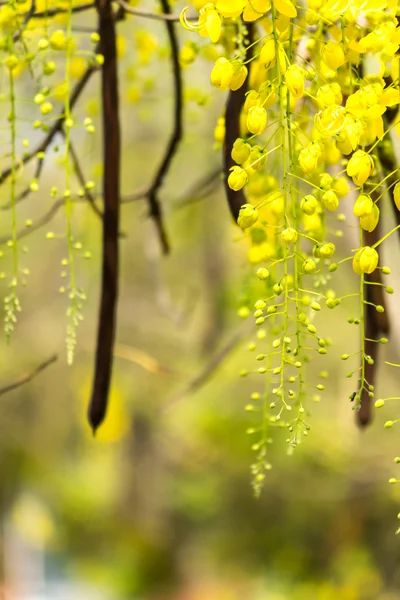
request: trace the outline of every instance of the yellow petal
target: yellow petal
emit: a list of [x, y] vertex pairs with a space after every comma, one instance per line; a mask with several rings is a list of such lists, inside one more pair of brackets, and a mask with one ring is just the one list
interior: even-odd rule
[[248, 4], [245, 8], [243, 14], [243, 19], [248, 22], [257, 20], [265, 14], [271, 7], [270, 0], [249, 0]]
[[274, 0], [274, 4], [279, 13], [280, 13], [290, 18], [293, 18], [297, 16], [297, 11], [295, 7], [291, 1], [289, 0]]

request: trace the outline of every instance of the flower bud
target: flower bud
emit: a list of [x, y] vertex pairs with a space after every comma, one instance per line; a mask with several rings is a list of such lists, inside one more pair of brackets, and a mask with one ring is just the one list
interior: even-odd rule
[[241, 229], [246, 229], [250, 227], [256, 223], [258, 219], [258, 211], [250, 204], [244, 204], [239, 211], [239, 215], [237, 221], [238, 224]]
[[373, 172], [374, 168], [374, 163], [372, 157], [363, 150], [357, 150], [352, 156], [349, 161], [347, 165], [346, 171], [348, 176], [351, 177], [355, 185], [360, 186], [364, 184]]
[[284, 242], [288, 244], [292, 244], [296, 242], [298, 237], [298, 234], [296, 230], [292, 228], [287, 228], [283, 230], [281, 234], [281, 238]]
[[246, 99], [244, 105], [244, 112], [247, 114], [252, 107], [261, 105], [260, 104], [260, 100], [261, 96], [258, 92], [254, 90], [250, 90], [246, 95]]
[[370, 214], [360, 217], [360, 224], [363, 230], [370, 232], [374, 231], [379, 221], [380, 215], [380, 211], [377, 205], [373, 204], [372, 212]]
[[265, 130], [267, 122], [267, 112], [263, 107], [255, 106], [250, 109], [247, 118], [247, 127], [250, 132], [254, 134], [259, 135]]
[[231, 154], [232, 158], [236, 163], [240, 165], [246, 162], [249, 158], [251, 150], [251, 145], [241, 138], [239, 138], [234, 142]]
[[219, 88], [222, 91], [228, 89], [231, 83], [233, 76], [233, 67], [231, 62], [225, 58], [222, 57], [217, 60], [211, 73], [211, 81], [214, 86]]
[[330, 258], [334, 255], [336, 248], [334, 244], [332, 243], [328, 243], [324, 244], [319, 248], [320, 254], [323, 258]]
[[251, 149], [249, 160], [251, 168], [258, 171], [262, 169], [265, 165], [267, 161], [267, 154], [263, 152], [262, 146], [256, 145]]
[[303, 264], [303, 269], [304, 273], [314, 273], [316, 269], [316, 263], [311, 259], [307, 259]]
[[353, 269], [357, 274], [361, 274], [365, 273], [369, 274], [373, 272], [377, 267], [379, 259], [379, 256], [376, 250], [371, 247], [367, 246], [359, 249], [356, 253], [353, 259]]
[[370, 196], [366, 194], [360, 194], [357, 198], [354, 204], [353, 211], [354, 215], [358, 217], [364, 217], [369, 215], [372, 213], [374, 204]]
[[345, 61], [345, 56], [341, 44], [331, 41], [330, 41], [322, 48], [322, 56], [323, 60], [328, 67], [334, 71], [336, 71]]
[[64, 31], [60, 29], [53, 32], [54, 33], [50, 36], [49, 41], [50, 45], [53, 50], [65, 50], [67, 46], [67, 40]]
[[314, 196], [312, 195], [307, 195], [302, 198], [302, 199], [300, 203], [300, 208], [303, 213], [309, 216], [314, 214], [318, 206], [318, 202]]
[[332, 211], [333, 211], [337, 210], [339, 206], [339, 202], [338, 198], [336, 194], [333, 190], [329, 190], [322, 195], [322, 200], [324, 205], [327, 210]]
[[276, 54], [275, 41], [273, 38], [269, 38], [264, 44], [261, 50], [259, 59], [261, 64], [265, 65], [265, 68], [268, 69], [272, 64], [275, 60]]
[[233, 74], [231, 81], [229, 86], [232, 91], [236, 91], [242, 86], [246, 79], [248, 74], [248, 68], [239, 61], [236, 60], [232, 62]]
[[235, 166], [230, 169], [230, 174], [228, 178], [228, 183], [229, 187], [235, 191], [241, 190], [246, 184], [248, 180], [247, 172], [239, 166]]

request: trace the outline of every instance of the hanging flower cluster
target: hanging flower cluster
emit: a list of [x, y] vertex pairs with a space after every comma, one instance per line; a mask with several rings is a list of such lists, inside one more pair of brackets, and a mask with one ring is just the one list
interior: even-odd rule
[[[394, 291], [384, 280], [391, 270], [381, 264], [381, 244], [400, 227], [400, 173], [394, 153], [394, 140], [400, 130], [398, 112], [399, 103], [400, 31], [397, 0], [304, 0], [298, 4], [291, 0], [196, 0], [192, 3], [199, 12], [198, 21], [188, 20], [186, 8], [180, 16], [183, 26], [216, 44], [217, 56], [211, 72], [211, 84], [228, 94], [227, 105], [242, 101], [236, 123], [230, 110], [221, 116], [215, 135], [229, 157], [226, 173], [229, 203], [242, 205], [236, 217], [247, 244], [251, 274], [239, 313], [244, 318], [253, 310], [257, 334], [248, 349], [254, 353], [257, 367], [241, 374], [259, 373], [263, 380], [262, 391], [255, 391], [245, 409], [261, 416], [259, 424], [249, 429], [256, 457], [252, 469], [255, 490], [259, 492], [270, 464], [269, 449], [274, 428], [285, 430], [289, 451], [293, 450], [311, 428], [308, 422], [310, 400], [318, 401], [328, 373], [321, 370], [318, 356], [332, 352], [330, 340], [321, 335], [319, 312], [334, 309], [351, 297], [359, 299], [359, 313], [348, 322], [359, 331], [360, 351], [342, 359], [356, 362], [348, 376], [356, 379], [351, 399], [361, 424], [367, 423], [374, 392], [374, 376], [379, 344], [386, 344], [389, 325], [385, 307], [385, 294]], [[340, 295], [333, 289], [335, 278], [341, 291], [337, 272], [344, 271], [348, 280], [351, 264], [354, 291]], [[385, 233], [379, 228], [383, 205], [395, 215], [398, 225]], [[344, 237], [337, 248], [334, 240]], [[240, 133], [230, 142], [235, 131]]]

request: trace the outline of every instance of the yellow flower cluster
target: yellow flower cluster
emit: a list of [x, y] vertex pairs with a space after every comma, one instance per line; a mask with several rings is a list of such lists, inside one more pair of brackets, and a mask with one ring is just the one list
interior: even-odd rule
[[[311, 336], [320, 355], [326, 354], [329, 344], [317, 334], [312, 315], [325, 307], [332, 310], [349, 296], [359, 295], [360, 318], [348, 320], [360, 325], [362, 343], [359, 388], [354, 395], [358, 407], [363, 393], [373, 396], [373, 388], [365, 377], [365, 364], [373, 364], [373, 359], [366, 352], [366, 303], [375, 307], [378, 314], [384, 312], [384, 306], [367, 301], [368, 277], [376, 271], [374, 282], [388, 293], [394, 292], [379, 279], [390, 271], [380, 265], [379, 247], [400, 225], [383, 235], [378, 227], [382, 204], [389, 196], [395, 209], [400, 210], [400, 173], [393, 149], [393, 136], [400, 132], [399, 106], [400, 102], [400, 24], [397, 0], [306, 0], [301, 4], [286, 0], [194, 0], [193, 5], [199, 12], [198, 21], [189, 20], [185, 9], [180, 20], [187, 30], [198, 33], [214, 51], [211, 85], [227, 95], [230, 110], [220, 116], [215, 131], [216, 142], [231, 153], [231, 162], [225, 175], [230, 191], [228, 201], [237, 198], [243, 205], [236, 219], [248, 244], [248, 262], [256, 267], [257, 284], [262, 291], [254, 305], [255, 326], [260, 327], [258, 340], [270, 339], [270, 349], [255, 356], [261, 363], [256, 372], [267, 376], [269, 414], [264, 408], [264, 432], [275, 426], [287, 427], [290, 433], [287, 442], [292, 449], [308, 431], [304, 418], [305, 388], [304, 365], [308, 362]], [[358, 292], [338, 298], [330, 286], [332, 275], [343, 263], [352, 265]], [[266, 461], [268, 436], [265, 432], [260, 441], [253, 445], [259, 456], [252, 467], [255, 490], [259, 490], [270, 464]], [[351, 228], [358, 227], [357, 246], [349, 255], [339, 256], [332, 239], [345, 235], [346, 220], [352, 218]], [[296, 418], [283, 423], [280, 416], [296, 407]], [[201, 45], [193, 53], [186, 44], [187, 64], [193, 62]], [[244, 318], [251, 312], [251, 304], [240, 308], [239, 315]], [[231, 105], [241, 101], [240, 114], [232, 115]], [[321, 392], [325, 385], [320, 382], [314, 387]], [[258, 410], [250, 404], [245, 410]]]

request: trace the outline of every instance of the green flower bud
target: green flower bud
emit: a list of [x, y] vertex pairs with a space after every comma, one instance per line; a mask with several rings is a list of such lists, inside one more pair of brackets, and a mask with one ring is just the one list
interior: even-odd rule
[[241, 229], [246, 229], [250, 227], [256, 223], [258, 219], [258, 211], [250, 204], [245, 204], [240, 209], [238, 218], [237, 223]]

